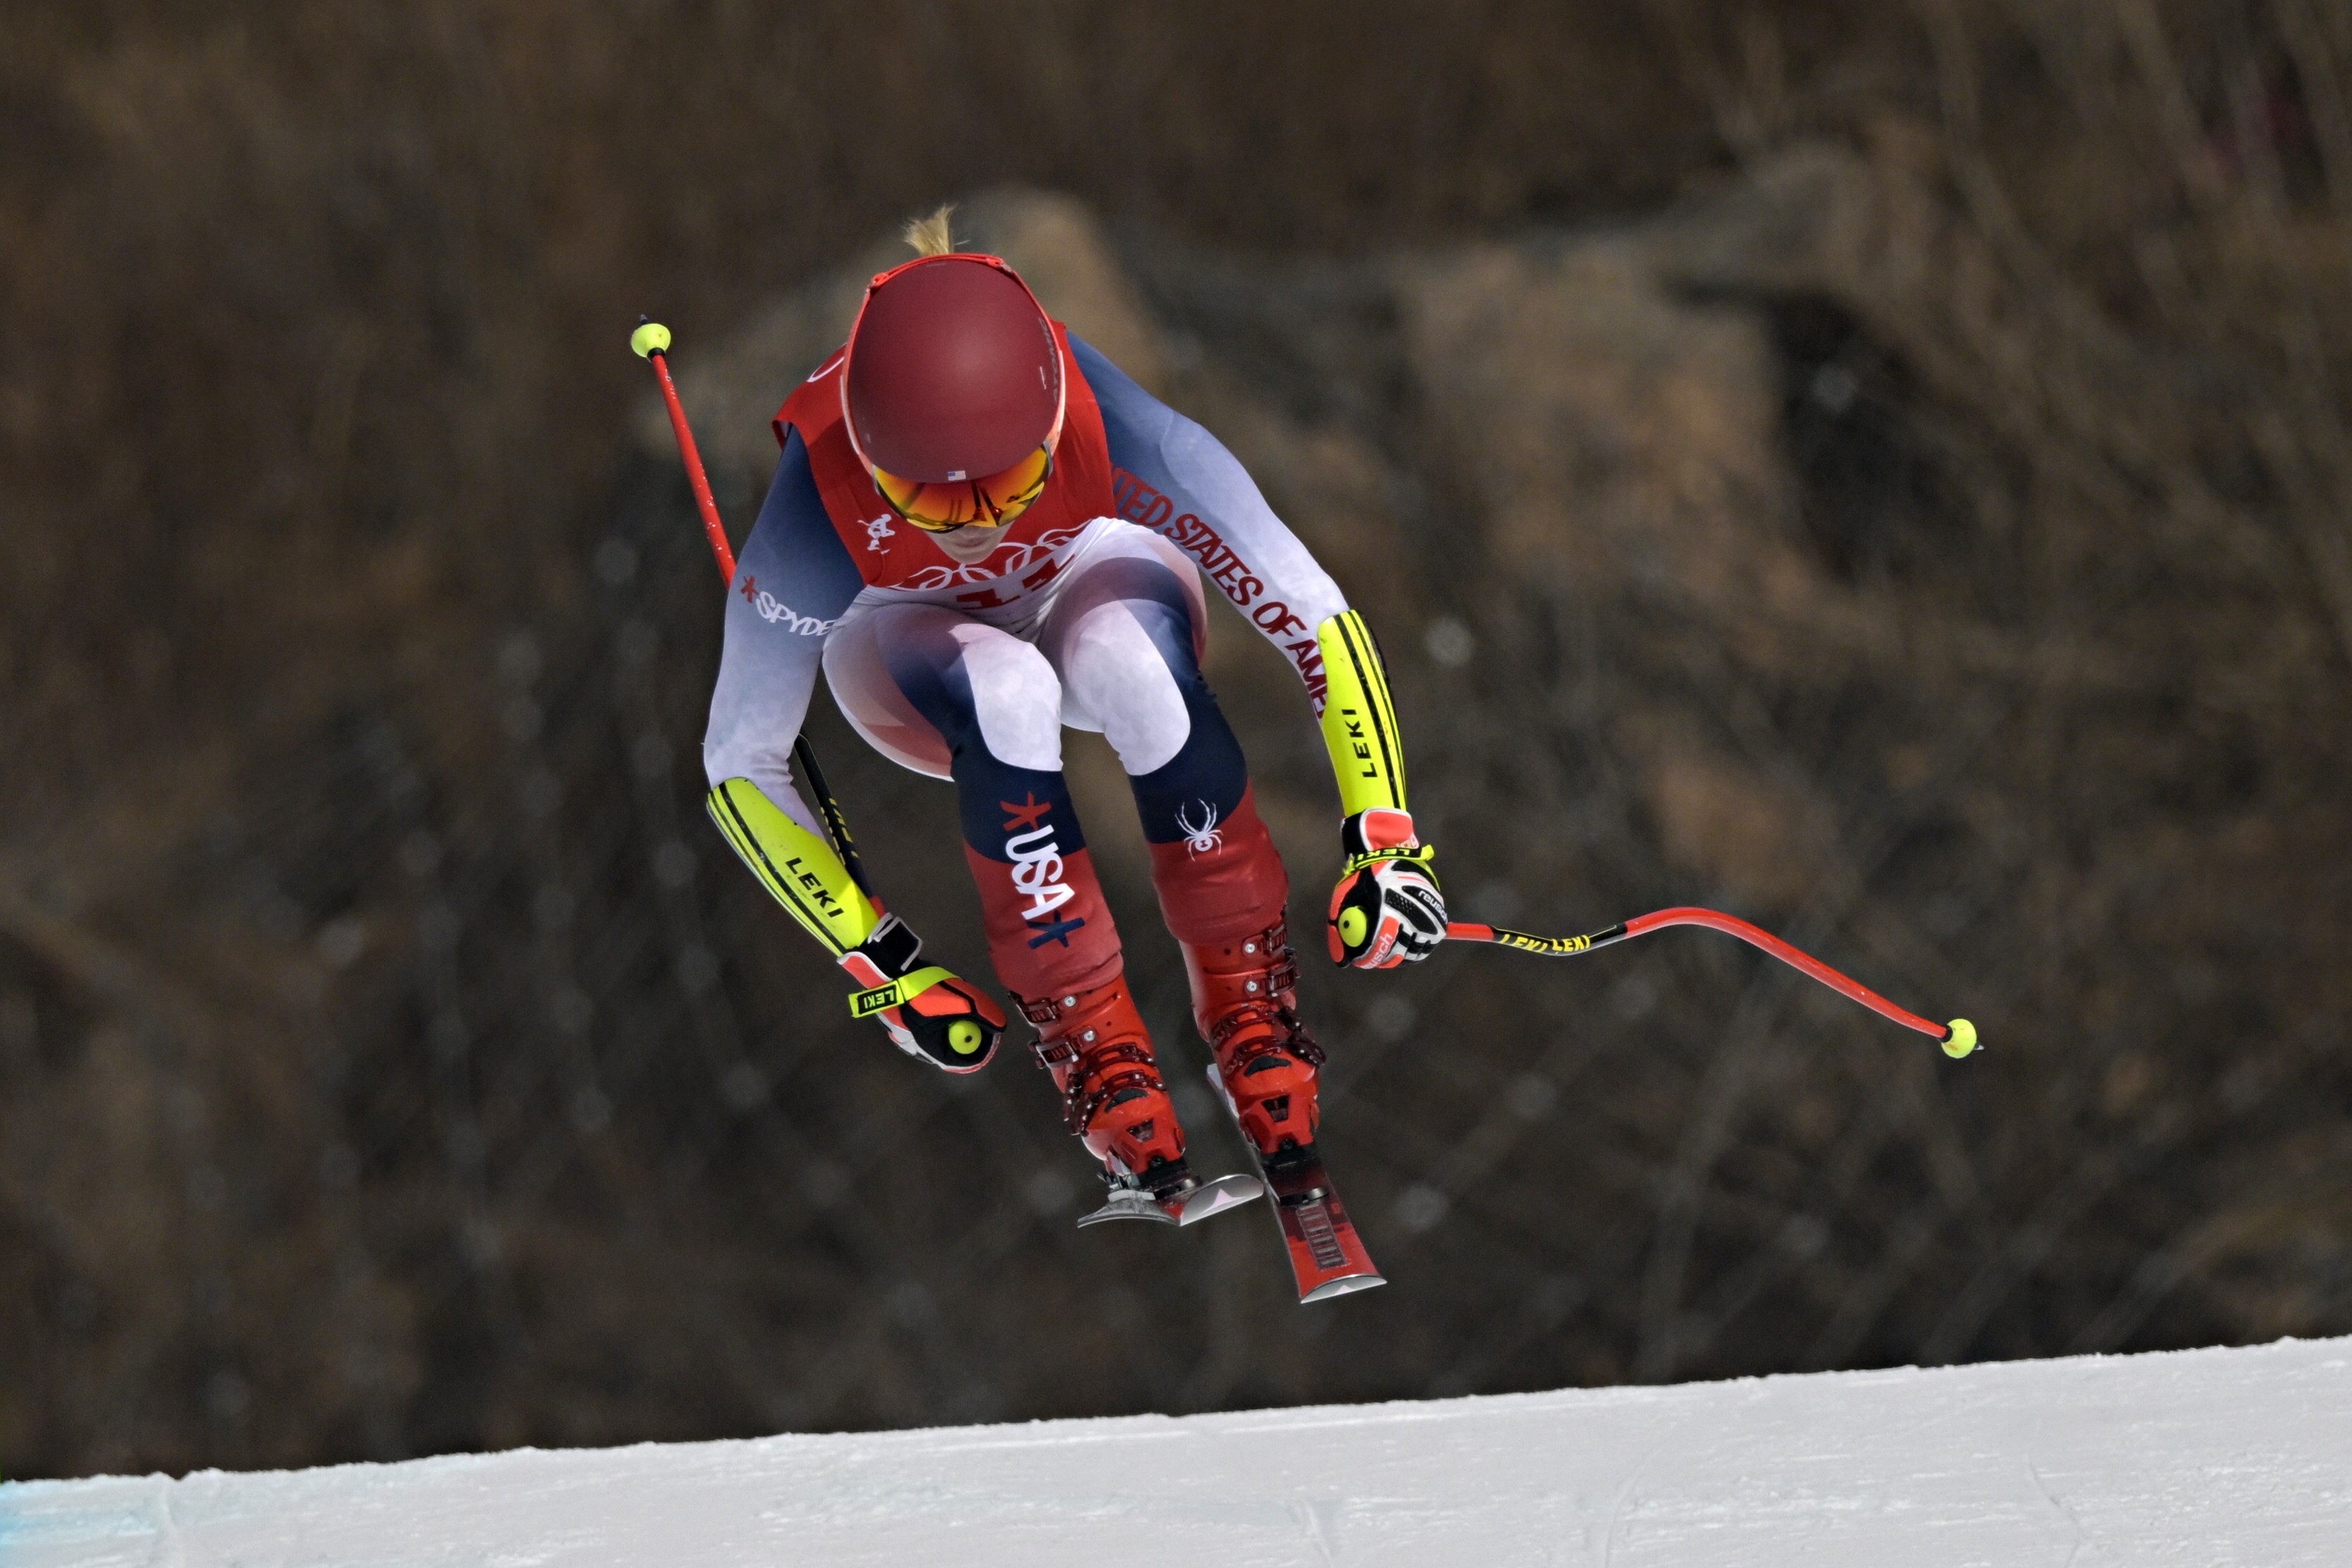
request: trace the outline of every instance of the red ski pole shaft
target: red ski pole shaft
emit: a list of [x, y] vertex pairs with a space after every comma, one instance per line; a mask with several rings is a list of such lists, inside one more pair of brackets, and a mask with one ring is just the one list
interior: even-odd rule
[[737, 570], [735, 560], [688, 423], [674, 384], [666, 359], [672, 336], [666, 326], [644, 319], [630, 340], [632, 348], [653, 365], [706, 534], [723, 578], [730, 584]]
[[1643, 915], [1592, 933], [1569, 937], [1548, 937], [1476, 922], [1449, 923], [1448, 939], [1496, 944], [1544, 955], [1572, 956], [1673, 926], [1700, 926], [1734, 936], [1885, 1017], [1940, 1041], [1948, 1056], [1964, 1057], [1977, 1047], [1977, 1030], [1968, 1019], [1958, 1018], [1939, 1026], [1895, 1004], [1791, 944], [1747, 921], [1714, 910], [1680, 906]]

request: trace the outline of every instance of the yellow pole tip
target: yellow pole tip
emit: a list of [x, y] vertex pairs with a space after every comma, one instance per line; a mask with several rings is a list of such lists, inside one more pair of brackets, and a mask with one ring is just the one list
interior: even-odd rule
[[639, 357], [648, 357], [655, 352], [667, 352], [672, 341], [671, 331], [666, 326], [656, 322], [648, 321], [640, 325], [630, 337], [630, 346]]
[[1949, 1036], [1942, 1043], [1942, 1048], [1947, 1056], [1956, 1059], [1965, 1058], [1976, 1048], [1978, 1044], [1978, 1033], [1974, 1024], [1964, 1018], [1956, 1018], [1949, 1022]]

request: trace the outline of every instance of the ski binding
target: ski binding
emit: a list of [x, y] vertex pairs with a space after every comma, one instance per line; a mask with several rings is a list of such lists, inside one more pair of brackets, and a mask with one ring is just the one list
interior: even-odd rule
[[1128, 1178], [1117, 1179], [1104, 1205], [1076, 1221], [1080, 1228], [1109, 1221], [1128, 1219], [1186, 1226], [1253, 1200], [1266, 1189], [1256, 1176], [1238, 1173], [1202, 1183], [1191, 1178], [1163, 1199]]

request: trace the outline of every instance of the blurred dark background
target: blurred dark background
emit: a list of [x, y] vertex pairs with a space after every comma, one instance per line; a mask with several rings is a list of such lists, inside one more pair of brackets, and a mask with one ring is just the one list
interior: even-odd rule
[[[2352, 1331], [2347, 830], [2352, 824], [2352, 13], [2323, 0], [1465, 0], [1456, 4], [391, 4], [90, 0], [12, 12], [0, 118], [0, 1468], [12, 1476], [308, 1463], [447, 1450], [1433, 1394], [2234, 1342]], [[1733, 908], [1989, 1042], [1962, 1064], [1717, 937], [1681, 932], [1565, 963], [1466, 949], [1386, 977], [1309, 972], [1303, 1005], [1331, 1047], [1327, 1143], [1390, 1288], [1302, 1311], [1262, 1216], [1184, 1233], [1074, 1230], [1091, 1178], [1021, 1052], [969, 1082], [920, 1071], [844, 1015], [841, 979], [730, 859], [698, 807], [719, 590], [627, 331], [648, 310], [677, 330], [677, 363], [739, 538], [772, 459], [766, 415], [828, 346], [898, 220], [947, 198], [1072, 321], [1234, 447], [1384, 635], [1424, 824], [1467, 915], [1576, 931], [1675, 901]], [[950, 962], [985, 972], [946, 791], [866, 753], [821, 699], [811, 728], [888, 894]], [[1295, 679], [1229, 616], [1213, 651], [1311, 933], [1336, 859], [1329, 777]], [[1113, 764], [1084, 736], [1073, 769], [1173, 1079], [1200, 1071]], [[1194, 1142], [1227, 1166], [1240, 1145], [1188, 1089]]]

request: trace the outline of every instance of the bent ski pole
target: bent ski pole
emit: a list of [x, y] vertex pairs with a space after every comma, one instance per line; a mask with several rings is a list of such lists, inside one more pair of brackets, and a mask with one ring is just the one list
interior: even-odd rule
[[1573, 956], [1673, 926], [1700, 926], [1729, 934], [1788, 964], [1833, 990], [1891, 1020], [1937, 1040], [1948, 1056], [1959, 1059], [1976, 1048], [1979, 1039], [1973, 1024], [1962, 1017], [1940, 1026], [1904, 1009], [1801, 950], [1748, 921], [1709, 909], [1681, 907], [1651, 912], [1583, 936], [1549, 937], [1482, 923], [1455, 921], [1447, 926], [1447, 939], [1496, 944], [1542, 955]]
[[[673, 337], [668, 328], [643, 317], [630, 339], [631, 348], [653, 366], [706, 535], [723, 579], [730, 586], [736, 573], [736, 562], [683, 407], [666, 361]], [[804, 781], [818, 798], [818, 809], [835, 849], [857, 885], [880, 913], [884, 908], [866, 875], [843, 814], [826, 784], [813, 748], [803, 735], [795, 738], [793, 752]]]

